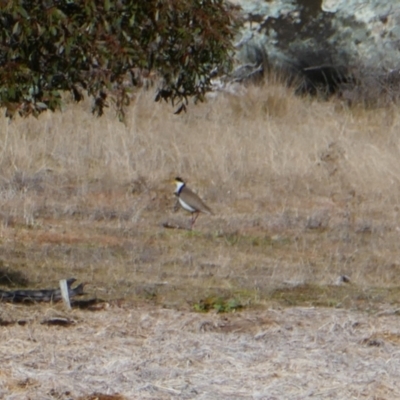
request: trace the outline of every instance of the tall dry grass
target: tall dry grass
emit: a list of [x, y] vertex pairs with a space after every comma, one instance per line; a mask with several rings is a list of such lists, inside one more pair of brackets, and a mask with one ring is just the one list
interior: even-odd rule
[[102, 178], [119, 184], [141, 176], [156, 185], [163, 180], [179, 174], [193, 182], [203, 181], [208, 186], [224, 185], [239, 194], [243, 188], [261, 196], [268, 194], [275, 185], [289, 191], [303, 187], [306, 193], [311, 189], [325, 195], [335, 180], [341, 180], [356, 192], [372, 195], [379, 191], [385, 191], [387, 195], [397, 195], [399, 152], [399, 118], [396, 106], [375, 110], [347, 109], [337, 101], [321, 102], [294, 96], [291, 89], [273, 80], [262, 87], [250, 87], [244, 96], [222, 95], [196, 107], [192, 106], [186, 115], [175, 116], [168, 105], [154, 103], [150, 92], [140, 94], [130, 109], [126, 126], [116, 120], [112, 111], [102, 118], [94, 118], [89, 111], [90, 104], [66, 105], [64, 113], [46, 114], [37, 118], [20, 119], [10, 122], [4, 117], [0, 119], [1, 135], [0, 163], [3, 179], [11, 179], [16, 172], [29, 176], [45, 171], [79, 182]]
[[[145, 285], [169, 283], [162, 296], [166, 296], [170, 286], [201, 289], [213, 287], [253, 290], [254, 299], [264, 287], [291, 282], [332, 283], [338, 274], [346, 273], [359, 285], [400, 285], [398, 257], [400, 141], [398, 107], [394, 105], [379, 109], [348, 108], [337, 99], [323, 102], [310, 98], [298, 97], [277, 78], [269, 78], [263, 87], [247, 87], [244, 95], [221, 94], [197, 106], [191, 106], [187, 114], [175, 116], [170, 106], [154, 103], [152, 92], [140, 92], [129, 110], [126, 125], [118, 122], [111, 109], [102, 119], [91, 116], [89, 103], [75, 105], [67, 102], [64, 112], [14, 120], [0, 119], [0, 202], [3, 219], [2, 237], [4, 246], [9, 245], [3, 261], [13, 269], [27, 273], [37, 281], [42, 281], [44, 272], [55, 271], [53, 277], [69, 273], [95, 280], [102, 270], [101, 285], [125, 283], [122, 296], [141, 283], [146, 286], [145, 293], [151, 297], [160, 290]], [[173, 189], [168, 180], [178, 175], [187, 180], [189, 185], [202, 195], [217, 214], [215, 218], [201, 217], [198, 223], [199, 231], [208, 233], [199, 237], [164, 230], [159, 223], [168, 218], [184, 218], [183, 214], [171, 215]], [[17, 254], [22, 243], [29, 243], [23, 250], [23, 263]], [[28, 268], [33, 259], [36, 268]]]

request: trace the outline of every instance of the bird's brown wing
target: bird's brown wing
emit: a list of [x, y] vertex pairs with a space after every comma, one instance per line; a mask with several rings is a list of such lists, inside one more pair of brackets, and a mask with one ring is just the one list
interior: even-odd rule
[[186, 186], [181, 194], [181, 196], [187, 196], [187, 202], [190, 203], [195, 208], [199, 211], [205, 213], [209, 214], [214, 215], [213, 211], [209, 208], [199, 196], [188, 188]]

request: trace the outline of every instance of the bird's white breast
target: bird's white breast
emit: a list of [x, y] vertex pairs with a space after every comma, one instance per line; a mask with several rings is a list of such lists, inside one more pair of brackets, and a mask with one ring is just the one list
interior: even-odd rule
[[194, 211], [195, 213], [196, 209], [192, 207], [185, 202], [179, 197], [179, 201], [182, 207], [186, 210], [193, 213]]

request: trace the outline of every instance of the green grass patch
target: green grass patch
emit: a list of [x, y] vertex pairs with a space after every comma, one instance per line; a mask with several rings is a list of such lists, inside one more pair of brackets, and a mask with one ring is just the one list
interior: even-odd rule
[[203, 299], [193, 305], [193, 309], [198, 312], [207, 312], [213, 310], [217, 311], [218, 313], [222, 313], [233, 312], [243, 308], [244, 307], [240, 300], [236, 298], [227, 298], [210, 296]]

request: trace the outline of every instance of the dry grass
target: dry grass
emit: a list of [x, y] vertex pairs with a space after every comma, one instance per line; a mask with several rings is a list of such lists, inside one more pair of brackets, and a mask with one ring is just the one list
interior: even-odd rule
[[[290, 89], [271, 79], [263, 88], [250, 87], [244, 96], [223, 95], [191, 109], [187, 115], [174, 116], [168, 106], [155, 104], [150, 93], [141, 93], [131, 109], [126, 126], [116, 121], [113, 114], [97, 120], [89, 114], [89, 105], [67, 105], [64, 113], [43, 115], [38, 119], [0, 120], [0, 197], [2, 224], [0, 230], [2, 284], [13, 286], [25, 284], [35, 287], [69, 276], [91, 283], [93, 293], [106, 298], [150, 299], [166, 306], [181, 307], [195, 303], [206, 296], [236, 297], [244, 304], [263, 304], [277, 288], [301, 284], [324, 286], [332, 284], [340, 274], [349, 275], [358, 293], [373, 287], [392, 287], [400, 284], [398, 256], [399, 170], [399, 113], [395, 106], [375, 110], [347, 109], [338, 101], [320, 102], [294, 96]], [[183, 213], [172, 215], [173, 188], [168, 181], [176, 175], [186, 178], [191, 186], [200, 193], [217, 213], [217, 217], [201, 216], [195, 232], [170, 231], [162, 228], [162, 221], [177, 221], [189, 224], [189, 217]]]
[[[129, 305], [112, 306], [107, 310], [91, 314], [76, 310], [66, 315], [56, 309], [32, 307], [30, 311], [11, 305], [1, 311], [14, 319], [23, 318], [28, 324], [0, 327], [0, 353], [2, 357], [0, 372], [0, 396], [5, 399], [112, 400], [139, 399], [293, 399], [312, 398], [325, 399], [395, 399], [400, 397], [398, 382], [400, 334], [397, 317], [393, 315], [369, 316], [365, 313], [334, 309], [292, 308], [225, 314], [184, 313], [180, 311], [139, 307], [132, 309]], [[44, 318], [63, 315], [75, 322], [69, 327], [48, 326], [40, 324]]]
[[[10, 122], [0, 118], [0, 288], [55, 286], [59, 279], [73, 276], [87, 283], [88, 294], [108, 300], [124, 299], [126, 305], [92, 314], [74, 310], [71, 315], [78, 322], [70, 328], [50, 327], [38, 324], [46, 315], [56, 312], [52, 308], [3, 305], [0, 312], [1, 321], [28, 320], [27, 324], [1, 326], [0, 396], [8, 399], [81, 398], [177, 398], [294, 398], [313, 395], [319, 398], [397, 398], [398, 345], [397, 314], [374, 319], [367, 314], [399, 306], [400, 278], [398, 250], [399, 227], [400, 113], [394, 105], [374, 110], [348, 109], [336, 100], [322, 102], [296, 97], [278, 81], [271, 80], [262, 88], [249, 87], [243, 96], [223, 95], [190, 109], [187, 115], [174, 116], [170, 107], [153, 103], [150, 93], [142, 93], [131, 108], [126, 127], [111, 114], [97, 120], [90, 115], [89, 106], [67, 104], [64, 112]], [[168, 181], [179, 174], [216, 211], [216, 217], [200, 216], [194, 232], [164, 229], [161, 224], [166, 221], [189, 225], [189, 216], [182, 211], [173, 215], [174, 189]], [[249, 308], [227, 317], [186, 312], [214, 307], [223, 310], [236, 309], [241, 305]], [[349, 275], [351, 284], [334, 286], [338, 275]], [[283, 305], [331, 307], [331, 309], [277, 308]], [[359, 315], [354, 309], [368, 311]]]

